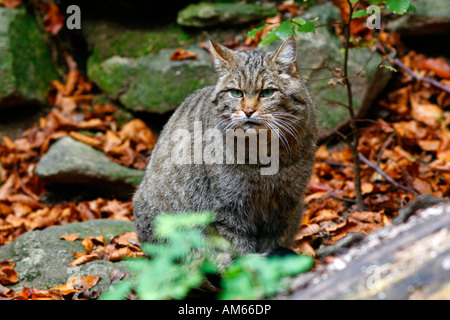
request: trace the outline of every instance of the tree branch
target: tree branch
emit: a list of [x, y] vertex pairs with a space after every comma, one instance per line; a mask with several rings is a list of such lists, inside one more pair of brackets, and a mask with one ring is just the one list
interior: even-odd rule
[[385, 172], [379, 167], [366, 158], [360, 153], [358, 153], [360, 159], [366, 164], [373, 169], [379, 173], [390, 183], [395, 187], [411, 193], [415, 195], [415, 196], [419, 196], [420, 194], [416, 191], [412, 189], [402, 185], [398, 183], [394, 180]]
[[350, 124], [352, 132], [353, 138], [350, 144], [352, 150], [354, 162], [354, 182], [356, 197], [356, 202], [357, 206], [360, 211], [364, 210], [364, 201], [362, 196], [361, 183], [361, 178], [360, 174], [361, 170], [360, 163], [360, 159], [358, 155], [359, 133], [356, 126], [355, 119], [355, 114], [353, 108], [353, 97], [351, 83], [348, 76], [348, 70], [349, 52], [351, 32], [351, 25], [352, 17], [354, 9], [350, 0], [347, 0], [349, 8], [349, 15], [348, 20], [345, 24], [345, 37], [344, 50], [345, 50], [343, 74], [344, 81], [347, 89], [347, 93], [348, 103], [347, 107], [351, 120]]

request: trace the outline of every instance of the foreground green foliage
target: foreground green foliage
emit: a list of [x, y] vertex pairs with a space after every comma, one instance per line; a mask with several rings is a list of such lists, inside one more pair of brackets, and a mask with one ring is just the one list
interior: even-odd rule
[[212, 230], [206, 227], [213, 221], [214, 215], [209, 212], [171, 215], [167, 214], [159, 216], [155, 219], [155, 236], [162, 241], [158, 243], [144, 244], [143, 251], [152, 258], [128, 259], [126, 263], [133, 276], [121, 281], [115, 285], [114, 289], [104, 294], [101, 299], [124, 299], [133, 289], [140, 299], [183, 299], [192, 289], [197, 288], [204, 282], [207, 274], [220, 274], [222, 278], [222, 291], [219, 298], [224, 299], [256, 299], [273, 295], [286, 287], [288, 283], [286, 277], [306, 271], [314, 265], [314, 259], [308, 256], [292, 256], [266, 258], [260, 255], [249, 255], [238, 258], [221, 272], [218, 264], [219, 256], [230, 249], [228, 242]]

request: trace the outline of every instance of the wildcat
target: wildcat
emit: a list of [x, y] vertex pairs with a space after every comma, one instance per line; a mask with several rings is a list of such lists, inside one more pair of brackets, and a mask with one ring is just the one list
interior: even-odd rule
[[[311, 176], [315, 155], [318, 125], [315, 107], [300, 75], [297, 64], [296, 43], [294, 37], [287, 37], [276, 52], [264, 52], [252, 51], [242, 52], [229, 49], [211, 40], [210, 53], [218, 75], [217, 83], [194, 92], [178, 107], [165, 126], [152, 153], [145, 175], [133, 198], [134, 216], [138, 236], [141, 242], [157, 242], [153, 234], [152, 219], [162, 212], [176, 213], [209, 210], [217, 214], [212, 227], [231, 243], [238, 254], [255, 253], [268, 253], [278, 248], [290, 248], [294, 243], [294, 237], [303, 214], [303, 193]], [[189, 150], [206, 147], [201, 137], [178, 140], [173, 138], [173, 133], [181, 129], [193, 132], [195, 124], [201, 124], [202, 129], [216, 128], [225, 136], [226, 131], [239, 129], [257, 136], [264, 130], [276, 134], [277, 154], [279, 162], [276, 174], [261, 175], [262, 163], [229, 164], [225, 163], [208, 164], [203, 161], [193, 161], [189, 164], [174, 164], [171, 158], [175, 149], [180, 147], [180, 143]], [[264, 142], [270, 147], [272, 140], [268, 140]]]

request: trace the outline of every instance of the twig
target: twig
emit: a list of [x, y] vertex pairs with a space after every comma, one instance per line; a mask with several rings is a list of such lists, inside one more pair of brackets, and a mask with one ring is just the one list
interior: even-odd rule
[[428, 83], [448, 93], [450, 93], [450, 87], [448, 87], [433, 79], [420, 76], [412, 70], [403, 64], [399, 59], [395, 58], [393, 61], [395, 65], [397, 65], [399, 68], [408, 73], [414, 78], [419, 81], [427, 82]]
[[366, 158], [360, 153], [359, 154], [359, 158], [366, 164], [373, 169], [379, 173], [390, 183], [395, 187], [411, 193], [415, 195], [416, 196], [421, 195], [416, 191], [414, 190], [402, 185], [398, 183], [394, 180], [385, 172], [379, 167]]
[[345, 202], [348, 202], [355, 203], [355, 200], [350, 198], [339, 197], [332, 194], [328, 194], [326, 197], [322, 198], [319, 199], [306, 206], [306, 208], [309, 208], [319, 203], [327, 200], [331, 198]]
[[353, 108], [353, 97], [351, 83], [348, 77], [348, 71], [349, 51], [351, 32], [351, 27], [352, 15], [355, 7], [352, 4], [350, 0], [347, 0], [349, 8], [349, 15], [348, 20], [345, 24], [345, 40], [344, 49], [345, 49], [343, 77], [347, 90], [348, 105], [347, 106], [351, 120], [350, 124], [353, 138], [350, 144], [352, 150], [354, 162], [354, 184], [356, 196], [356, 202], [358, 210], [362, 211], [364, 208], [364, 200], [362, 196], [361, 183], [360, 170], [361, 172], [360, 163], [360, 159], [358, 155], [359, 133], [357, 130], [356, 123], [353, 121], [356, 117]]
[[378, 155], [377, 160], [376, 166], [379, 167], [381, 160], [382, 155], [385, 149], [392, 143], [393, 135], [391, 134], [385, 142], [381, 148]]
[[[401, 62], [398, 58], [394, 58], [393, 60], [383, 56], [383, 59], [394, 65], [398, 66], [401, 69], [412, 76], [414, 79], [428, 83], [448, 93], [450, 93], [450, 87], [448, 87], [435, 80], [430, 78], [426, 78], [419, 75], [412, 70]], [[386, 53], [385, 49], [381, 46], [381, 44], [377, 42], [375, 45], [376, 47], [381, 53], [385, 55]]]

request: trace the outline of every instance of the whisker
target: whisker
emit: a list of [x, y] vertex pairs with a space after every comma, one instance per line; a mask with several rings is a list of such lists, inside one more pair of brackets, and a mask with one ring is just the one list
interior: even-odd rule
[[[276, 131], [278, 134], [278, 136], [284, 147], [288, 152], [290, 155], [290, 147], [287, 139], [283, 131], [278, 128], [275, 123], [272, 122], [272, 123], [266, 120], [263, 120], [264, 124], [269, 127], [272, 131]], [[275, 129], [274, 127], [275, 125]]]

